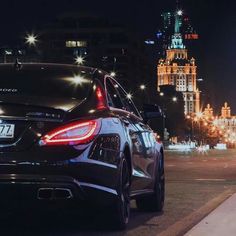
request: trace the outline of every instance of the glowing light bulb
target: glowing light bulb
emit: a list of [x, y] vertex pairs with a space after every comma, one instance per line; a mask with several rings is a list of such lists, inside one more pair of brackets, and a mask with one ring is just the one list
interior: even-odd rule
[[25, 39], [27, 44], [35, 46], [37, 41], [38, 41], [37, 38], [37, 36], [33, 34], [27, 34], [26, 38]]
[[183, 15], [183, 11], [182, 10], [178, 10], [177, 13], [178, 16], [182, 16]]
[[85, 64], [84, 63], [84, 58], [80, 56], [79, 56], [75, 58], [75, 62], [79, 65]]

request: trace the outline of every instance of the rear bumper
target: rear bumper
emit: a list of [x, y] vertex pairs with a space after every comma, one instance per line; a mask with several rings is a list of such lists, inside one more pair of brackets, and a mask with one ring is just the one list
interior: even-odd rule
[[[94, 184], [86, 182], [80, 182], [71, 177], [63, 176], [47, 176], [31, 175], [9, 174], [0, 175], [0, 200], [26, 200], [49, 201], [58, 201], [62, 200], [73, 201], [86, 201], [94, 203], [103, 205], [110, 204], [116, 199], [117, 194], [116, 190], [107, 187]], [[44, 190], [46, 192], [39, 192]]]
[[[117, 195], [116, 189], [118, 176], [118, 170], [117, 166], [93, 160], [85, 160], [87, 161], [75, 162], [75, 163], [66, 161], [58, 163], [40, 163], [28, 162], [0, 163], [0, 201], [4, 198], [8, 199], [21, 200], [62, 200], [55, 196], [61, 189], [65, 189], [67, 193], [71, 193], [71, 197], [66, 198], [63, 200], [71, 200], [87, 201], [104, 205], [112, 203], [116, 199]], [[46, 199], [39, 198], [39, 189], [45, 189], [53, 193]]]

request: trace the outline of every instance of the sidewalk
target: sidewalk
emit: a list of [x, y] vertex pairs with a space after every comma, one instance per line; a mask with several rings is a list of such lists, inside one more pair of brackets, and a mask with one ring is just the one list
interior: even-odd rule
[[213, 211], [206, 217], [195, 226], [188, 232], [184, 235], [187, 236], [223, 236], [221, 235], [228, 236], [235, 236], [236, 234], [236, 194], [234, 194]]

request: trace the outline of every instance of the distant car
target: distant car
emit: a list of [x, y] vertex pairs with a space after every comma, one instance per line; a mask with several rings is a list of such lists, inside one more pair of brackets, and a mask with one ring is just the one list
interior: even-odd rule
[[0, 180], [1, 198], [34, 199], [38, 201], [88, 201], [109, 207], [112, 218], [117, 227], [124, 228], [128, 224], [130, 213], [130, 199], [136, 199], [138, 208], [154, 211], [161, 211], [164, 203], [165, 182], [164, 173], [164, 158], [162, 145], [156, 141], [152, 130], [147, 124], [148, 119], [158, 116], [159, 112], [156, 106], [149, 105], [141, 116], [130, 98], [121, 86], [106, 73], [96, 69], [69, 65], [47, 64], [16, 64], [0, 64]]

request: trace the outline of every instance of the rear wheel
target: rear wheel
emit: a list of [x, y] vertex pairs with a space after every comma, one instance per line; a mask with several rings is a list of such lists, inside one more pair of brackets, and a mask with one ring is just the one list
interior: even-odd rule
[[[159, 164], [159, 167], [155, 176], [155, 180], [154, 191], [152, 194], [140, 197], [139, 196], [136, 200], [137, 207], [141, 210], [150, 211], [154, 211], [159, 212], [163, 210], [165, 197], [165, 181], [164, 168], [164, 164], [162, 160]], [[163, 158], [160, 159], [163, 160]]]
[[129, 221], [130, 213], [130, 173], [128, 165], [127, 160], [123, 157], [121, 161], [119, 177], [118, 189], [117, 191], [118, 195], [115, 204], [112, 208], [113, 221], [115, 228], [120, 229], [125, 229]]

